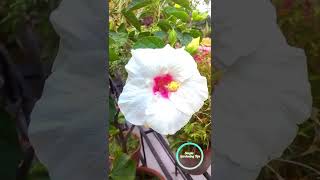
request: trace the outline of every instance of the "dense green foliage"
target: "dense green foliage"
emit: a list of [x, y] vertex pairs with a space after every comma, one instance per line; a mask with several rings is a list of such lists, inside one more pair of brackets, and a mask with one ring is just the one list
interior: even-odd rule
[[112, 75], [119, 74], [123, 76], [122, 78], [125, 79], [126, 73], [124, 66], [128, 61], [131, 56], [129, 51], [132, 49], [147, 47], [152, 48], [160, 48], [167, 44], [178, 47], [185, 46], [191, 42], [193, 38], [202, 37], [211, 33], [207, 25], [206, 27], [207, 14], [201, 13], [193, 9], [195, 4], [191, 1], [187, 0], [170, 0], [166, 1], [162, 0], [149, 0], [145, 1], [135, 0], [131, 1], [123, 0], [113, 0], [109, 2], [109, 68]]

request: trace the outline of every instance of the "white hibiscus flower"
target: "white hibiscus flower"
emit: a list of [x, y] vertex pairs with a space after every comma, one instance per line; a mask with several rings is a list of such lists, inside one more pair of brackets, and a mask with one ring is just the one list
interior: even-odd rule
[[124, 115], [127, 121], [135, 125], [145, 125], [164, 135], [173, 134], [183, 127], [190, 120], [191, 116], [201, 108], [208, 97], [208, 92], [207, 81], [205, 77], [201, 76], [197, 68], [197, 65], [192, 56], [182, 48], [176, 50], [167, 44], [164, 48], [158, 49], [140, 49], [132, 50], [132, 57], [125, 67], [128, 73], [128, 78], [122, 92], [119, 97], [118, 104], [121, 111]]

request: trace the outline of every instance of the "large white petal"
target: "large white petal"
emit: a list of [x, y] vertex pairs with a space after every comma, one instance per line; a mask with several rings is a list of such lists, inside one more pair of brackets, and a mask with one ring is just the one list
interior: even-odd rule
[[140, 78], [133, 78], [129, 77], [127, 80], [126, 84], [124, 87], [122, 92], [119, 97], [118, 104], [121, 111], [124, 115], [127, 121], [128, 121], [133, 124], [138, 125], [143, 125], [145, 120], [144, 115], [145, 117], [145, 110], [149, 105], [152, 99], [153, 93], [151, 88], [150, 88], [148, 83], [146, 83], [144, 79]]
[[146, 124], [159, 133], [164, 135], [173, 134], [175, 133], [188, 123], [189, 119], [190, 121], [191, 116], [183, 113], [181, 111], [177, 110], [175, 106], [170, 100], [163, 98], [159, 96], [153, 96], [153, 102], [146, 110]]
[[175, 107], [181, 111], [186, 114], [191, 115], [198, 111], [203, 106], [204, 102], [208, 97], [208, 92], [207, 81], [205, 77], [198, 75], [197, 76], [193, 76], [189, 79], [182, 83], [180, 88], [179, 88], [177, 92], [175, 92], [170, 95], [170, 99], [175, 106]]
[[182, 82], [189, 78], [194, 74], [198, 72], [196, 64], [193, 59], [192, 56], [183, 50], [179, 49], [174, 49], [168, 45], [163, 48], [159, 49], [153, 49], [149, 48], [132, 50], [132, 57], [126, 66], [126, 69], [129, 75], [136, 77], [142, 77], [146, 79], [151, 79], [159, 75], [168, 73], [174, 76], [175, 79]]

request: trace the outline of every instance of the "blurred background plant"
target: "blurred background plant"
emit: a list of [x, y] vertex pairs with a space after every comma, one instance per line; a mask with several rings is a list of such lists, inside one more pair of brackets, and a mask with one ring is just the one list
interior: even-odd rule
[[[20, 55], [18, 47], [20, 42], [17, 38], [17, 36], [25, 31], [31, 30], [35, 32], [37, 36], [35, 40], [41, 44], [41, 59], [44, 61], [53, 61], [55, 55], [58, 48], [58, 43], [59, 39], [53, 28], [49, 21], [49, 16], [52, 10], [57, 7], [61, 0], [8, 0], [0, 2], [0, 39], [1, 43], [4, 43], [11, 53], [12, 56], [17, 58], [13, 60], [19, 61], [19, 55]], [[31, 29], [26, 29], [25, 26], [27, 26]]]
[[[61, 0], [8, 0], [0, 2], [0, 45], [9, 53], [10, 59], [15, 65], [29, 65], [36, 62], [41, 61], [45, 68], [49, 72], [58, 48], [59, 38], [53, 29], [49, 19], [50, 12], [57, 7]], [[16, 179], [17, 168], [21, 165], [22, 156], [23, 142], [18, 135], [16, 122], [14, 117], [8, 115], [4, 110], [3, 103], [0, 106], [0, 128], [2, 129], [0, 135], [0, 147], [1, 151], [0, 158], [0, 179], [5, 179], [7, 180]], [[45, 167], [40, 164], [36, 157], [33, 162], [27, 178], [31, 180], [49, 179], [49, 177]]]
[[320, 104], [320, 29], [320, 1], [316, 0], [272, 0], [273, 4], [275, 5], [278, 17], [278, 23], [288, 42], [292, 46], [302, 48], [306, 53], [313, 100], [313, 110], [312, 117], [303, 124], [298, 125], [299, 131], [297, 136], [291, 145], [287, 148], [279, 159], [272, 160], [262, 171], [258, 180], [271, 179], [314, 180], [320, 178], [320, 110], [319, 112]]

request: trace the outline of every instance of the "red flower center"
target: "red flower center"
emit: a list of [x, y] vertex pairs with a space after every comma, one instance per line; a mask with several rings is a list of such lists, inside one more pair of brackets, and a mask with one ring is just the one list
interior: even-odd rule
[[169, 74], [163, 74], [165, 75], [161, 75], [154, 77], [153, 93], [156, 94], [156, 93], [160, 93], [161, 96], [165, 98], [169, 98], [169, 94], [170, 92], [167, 86], [173, 81], [173, 77]]

